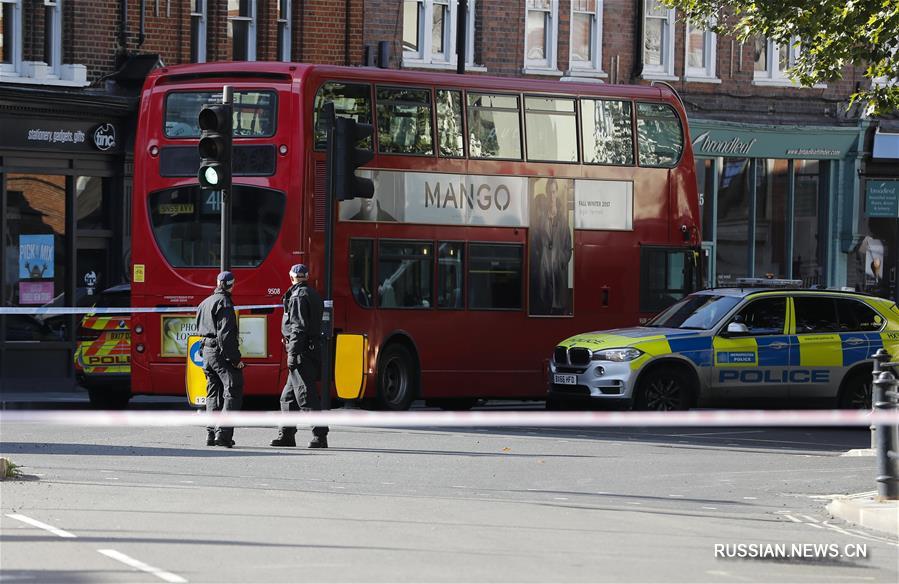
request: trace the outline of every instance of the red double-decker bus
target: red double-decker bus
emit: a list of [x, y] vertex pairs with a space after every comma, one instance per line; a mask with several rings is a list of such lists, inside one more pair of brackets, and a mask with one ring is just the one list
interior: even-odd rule
[[[132, 325], [132, 385], [134, 393], [182, 394], [187, 337], [193, 330], [193, 308], [211, 291], [219, 263], [219, 194], [198, 188], [197, 116], [203, 104], [219, 99], [223, 84], [234, 86], [234, 163], [232, 263], [237, 280], [233, 298], [238, 305], [277, 304], [287, 287], [291, 264], [307, 263], [313, 286], [323, 287], [326, 174], [323, 103], [333, 102], [337, 113], [374, 126], [374, 136], [361, 146], [373, 149], [375, 157], [362, 173], [375, 181], [375, 197], [340, 202], [334, 228], [334, 331], [368, 335], [366, 397], [389, 409], [405, 409], [418, 397], [449, 408], [469, 407], [477, 398], [544, 398], [546, 390], [546, 364], [557, 341], [578, 331], [635, 324], [695, 288], [699, 215], [693, 159], [684, 110], [676, 94], [666, 87], [624, 86], [282, 63], [191, 64], [159, 69], [150, 75], [143, 89], [136, 143], [133, 207], [133, 304], [150, 307], [185, 307], [184, 314], [135, 314]], [[263, 309], [240, 313], [247, 395], [278, 395], [287, 370], [280, 340], [280, 309]]]

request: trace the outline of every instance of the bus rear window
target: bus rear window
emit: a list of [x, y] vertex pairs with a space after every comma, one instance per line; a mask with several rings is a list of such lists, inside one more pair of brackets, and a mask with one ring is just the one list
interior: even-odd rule
[[[149, 209], [151, 225], [157, 244], [167, 261], [175, 268], [214, 267], [220, 265], [220, 227], [221, 193], [217, 191], [203, 191], [196, 185], [159, 191], [149, 195]], [[286, 199], [282, 192], [250, 186], [233, 185], [233, 193], [231, 253], [233, 266], [238, 267], [254, 267], [260, 265], [269, 253], [279, 234]]]
[[639, 163], [641, 166], [658, 167], [674, 167], [679, 160], [683, 149], [683, 133], [678, 116], [670, 106], [662, 104], [637, 103], [637, 124]]
[[[233, 122], [233, 135], [237, 137], [252, 138], [273, 136], [276, 129], [277, 110], [276, 93], [269, 91], [235, 91], [233, 98], [234, 111]], [[221, 103], [221, 92], [172, 92], [166, 96], [164, 129], [166, 138], [196, 138], [200, 136], [198, 124], [198, 115], [204, 105], [210, 103]]]

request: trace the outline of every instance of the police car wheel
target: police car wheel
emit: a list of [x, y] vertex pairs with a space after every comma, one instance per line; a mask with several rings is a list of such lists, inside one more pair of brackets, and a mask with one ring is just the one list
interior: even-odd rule
[[378, 396], [381, 407], [388, 410], [408, 410], [416, 394], [416, 387], [413, 360], [409, 351], [405, 346], [398, 344], [391, 344], [386, 347], [380, 357], [378, 371]]
[[641, 379], [638, 387], [634, 405], [635, 409], [645, 411], [672, 411], [689, 409], [691, 401], [687, 377], [679, 371], [658, 369], [649, 372]]
[[839, 407], [842, 409], [861, 409], [870, 410], [872, 407], [872, 372], [863, 370], [853, 373], [845, 382], [840, 392], [839, 401]]

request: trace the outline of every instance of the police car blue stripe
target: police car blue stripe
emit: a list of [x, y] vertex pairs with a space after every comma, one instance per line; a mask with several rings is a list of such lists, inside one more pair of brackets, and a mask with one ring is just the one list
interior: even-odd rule
[[[870, 338], [863, 334], [857, 333], [845, 333], [840, 335], [842, 346], [843, 367], [846, 367], [867, 359], [871, 352], [869, 349], [870, 343]], [[853, 338], [857, 339], [864, 338], [867, 342], [856, 345], [848, 344], [847, 341]]]
[[[769, 366], [788, 366], [791, 360], [790, 358], [792, 351], [790, 336], [781, 335], [779, 336], [772, 336], [756, 337], [756, 341], [758, 349], [758, 358], [760, 367]], [[775, 344], [779, 344], [781, 348], [771, 348]], [[798, 354], [798, 345], [795, 350]]]
[[708, 367], [712, 365], [712, 337], [671, 338], [674, 336], [669, 334], [668, 339], [672, 353], [678, 353], [694, 362], [698, 367]]

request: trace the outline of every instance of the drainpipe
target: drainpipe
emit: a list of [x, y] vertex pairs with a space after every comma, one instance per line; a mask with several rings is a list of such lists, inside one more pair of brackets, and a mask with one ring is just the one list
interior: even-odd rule
[[345, 0], [345, 23], [344, 40], [345, 44], [344, 51], [344, 66], [350, 66], [350, 50], [349, 46], [350, 42], [350, 18], [351, 0]]
[[117, 69], [124, 61], [127, 57], [128, 51], [127, 45], [128, 41], [127, 14], [127, 4], [128, 0], [119, 0], [119, 23], [117, 39], [117, 45], [115, 53], [115, 65]]
[[632, 68], [631, 81], [642, 75], [644, 63], [643, 58], [644, 15], [645, 4], [645, 0], [635, 0], [636, 8], [636, 17], [634, 43], [634, 59]]
[[142, 46], [145, 40], [145, 0], [141, 0], [140, 4], [139, 25], [139, 32], [138, 41], [137, 45], [138, 49]]

